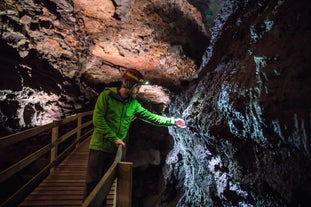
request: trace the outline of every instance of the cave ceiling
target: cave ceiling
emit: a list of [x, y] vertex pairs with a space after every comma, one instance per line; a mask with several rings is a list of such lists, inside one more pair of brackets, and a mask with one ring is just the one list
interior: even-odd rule
[[203, 18], [199, 9], [208, 8], [207, 4], [180, 0], [168, 1], [127, 1], [95, 0], [46, 0], [42, 1], [30, 0], [23, 1], [5, 0], [1, 3], [2, 23], [2, 36], [3, 40], [18, 51], [20, 57], [24, 58], [30, 55], [31, 50], [34, 50], [54, 68], [65, 76], [84, 83], [89, 86], [108, 85], [112, 82], [119, 81], [122, 72], [128, 68], [134, 68], [142, 71], [147, 79], [170, 88], [179, 88], [181, 84], [191, 80], [196, 70], [201, 63], [201, 59], [209, 40], [208, 27], [212, 21], [212, 15], [208, 18]]

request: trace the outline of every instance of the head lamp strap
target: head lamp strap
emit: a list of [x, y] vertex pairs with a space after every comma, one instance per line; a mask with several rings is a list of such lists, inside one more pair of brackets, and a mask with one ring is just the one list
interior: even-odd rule
[[[131, 97], [134, 98], [136, 97], [139, 89], [139, 85], [140, 86], [137, 82], [131, 89], [129, 89], [128, 95], [129, 93]], [[137, 88], [138, 90], [134, 90]]]
[[138, 86], [140, 85], [137, 83], [133, 85], [129, 90], [131, 92]]
[[144, 80], [142, 79], [140, 79], [129, 72], [126, 72], [125, 75], [135, 80], [140, 83], [144, 83]]

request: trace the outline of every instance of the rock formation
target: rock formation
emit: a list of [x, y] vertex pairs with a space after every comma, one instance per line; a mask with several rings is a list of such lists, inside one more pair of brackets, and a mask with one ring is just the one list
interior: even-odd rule
[[197, 78], [189, 89], [180, 96], [176, 100], [171, 106], [171, 113], [180, 114], [187, 120], [188, 128], [186, 132], [179, 129], [171, 129], [175, 144], [167, 159], [168, 176], [177, 179], [177, 186], [182, 186], [181, 197], [176, 206], [308, 206], [311, 189], [311, 179], [310, 110], [311, 103], [310, 94], [310, 60], [311, 48], [308, 40], [310, 36], [310, 23], [307, 18], [311, 8], [309, 2], [279, 1], [256, 1], [240, 3], [228, 1], [226, 6], [222, 8], [213, 28], [211, 43], [204, 56], [204, 61], [196, 75]]

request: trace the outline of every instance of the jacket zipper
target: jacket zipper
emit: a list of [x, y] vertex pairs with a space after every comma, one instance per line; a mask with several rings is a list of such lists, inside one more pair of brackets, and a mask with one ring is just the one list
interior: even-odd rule
[[119, 123], [118, 133], [117, 134], [119, 138], [120, 136], [120, 132], [122, 120], [124, 116], [124, 111], [125, 105], [126, 104], [122, 103], [122, 109], [120, 118]]

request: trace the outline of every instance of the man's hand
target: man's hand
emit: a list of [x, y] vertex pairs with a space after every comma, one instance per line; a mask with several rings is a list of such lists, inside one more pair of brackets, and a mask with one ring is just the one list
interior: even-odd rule
[[185, 121], [184, 120], [180, 118], [176, 118], [175, 121], [175, 125], [180, 128], [186, 128]]
[[119, 145], [123, 145], [121, 146], [125, 147], [125, 143], [120, 139], [119, 139], [115, 141], [115, 144], [119, 146]]

